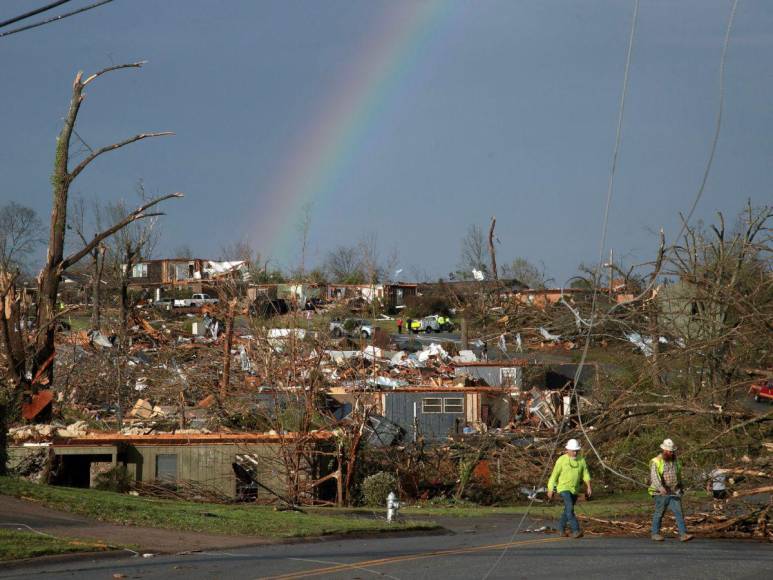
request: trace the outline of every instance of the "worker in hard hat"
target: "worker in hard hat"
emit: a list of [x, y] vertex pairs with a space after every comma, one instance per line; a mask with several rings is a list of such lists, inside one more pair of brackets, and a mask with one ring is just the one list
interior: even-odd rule
[[552, 500], [554, 493], [558, 493], [564, 501], [564, 508], [558, 523], [559, 533], [564, 534], [567, 522], [572, 530], [572, 537], [579, 538], [584, 536], [574, 512], [574, 507], [584, 482], [586, 489], [586, 499], [592, 495], [591, 480], [586, 460], [578, 454], [580, 450], [580, 443], [575, 439], [570, 439], [565, 446], [566, 452], [557, 459], [547, 485], [548, 493], [548, 498]]
[[650, 460], [650, 483], [649, 492], [655, 501], [655, 508], [652, 521], [651, 538], [655, 541], [664, 541], [664, 537], [660, 533], [661, 522], [666, 510], [671, 509], [676, 521], [681, 541], [686, 542], [694, 538], [687, 531], [682, 511], [681, 498], [684, 492], [682, 482], [682, 467], [676, 455], [677, 448], [672, 440], [667, 438], [660, 445], [661, 453]]

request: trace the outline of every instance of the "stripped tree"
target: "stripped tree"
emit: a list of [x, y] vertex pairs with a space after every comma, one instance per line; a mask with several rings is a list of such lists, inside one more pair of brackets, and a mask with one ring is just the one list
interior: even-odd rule
[[[95, 235], [77, 251], [65, 256], [64, 250], [67, 225], [67, 210], [70, 188], [75, 179], [94, 161], [103, 154], [147, 138], [170, 135], [171, 132], [141, 133], [112, 144], [93, 150], [74, 166], [70, 167], [70, 151], [80, 107], [84, 99], [86, 87], [107, 73], [128, 68], [140, 68], [144, 63], [138, 62], [109, 67], [84, 78], [83, 72], [78, 72], [73, 83], [69, 106], [57, 143], [52, 178], [52, 204], [47, 257], [44, 265], [37, 278], [37, 299], [34, 315], [34, 331], [28, 331], [27, 326], [20, 316], [20, 304], [16, 287], [17, 273], [6, 269], [0, 270], [0, 298], [4, 304], [0, 316], [0, 350], [2, 354], [4, 387], [0, 407], [0, 425], [5, 421], [9, 406], [18, 407], [22, 394], [34, 392], [39, 385], [51, 384], [53, 380], [57, 296], [62, 275], [66, 270], [87, 256], [105, 240], [135, 221], [147, 217], [147, 211], [164, 200], [183, 196], [180, 192], [162, 196], [148, 201], [119, 219], [111, 226]], [[0, 430], [0, 449], [5, 450], [5, 428]], [[0, 460], [0, 471], [5, 470], [5, 462]]]

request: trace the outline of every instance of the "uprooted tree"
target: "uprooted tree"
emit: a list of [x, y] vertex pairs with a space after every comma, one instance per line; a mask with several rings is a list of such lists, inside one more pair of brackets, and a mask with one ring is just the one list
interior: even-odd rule
[[[164, 200], [183, 196], [180, 192], [161, 196], [144, 202], [141, 206], [118, 219], [109, 227], [97, 233], [77, 251], [65, 256], [65, 235], [68, 224], [67, 213], [70, 188], [75, 179], [94, 161], [103, 154], [147, 138], [171, 135], [171, 132], [141, 133], [112, 144], [91, 151], [71, 168], [71, 145], [80, 108], [85, 96], [85, 88], [107, 73], [128, 68], [140, 68], [144, 63], [138, 62], [108, 67], [86, 77], [80, 71], [75, 77], [68, 109], [57, 142], [52, 177], [52, 205], [47, 255], [45, 263], [37, 278], [37, 299], [29, 318], [23, 312], [24, 308], [17, 289], [19, 270], [4, 266], [0, 270], [0, 297], [3, 307], [0, 313], [0, 352], [2, 368], [3, 388], [0, 394], [0, 454], [5, 454], [5, 422], [9, 414], [15, 414], [23, 395], [33, 393], [41, 385], [51, 384], [53, 380], [57, 313], [57, 297], [62, 274], [69, 268], [91, 253], [105, 240], [135, 221], [148, 217], [148, 210]], [[5, 470], [4, 457], [0, 457], [0, 473]]]

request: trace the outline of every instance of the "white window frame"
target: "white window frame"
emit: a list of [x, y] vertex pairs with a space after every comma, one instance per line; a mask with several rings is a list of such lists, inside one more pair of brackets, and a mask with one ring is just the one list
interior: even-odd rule
[[[451, 414], [464, 414], [464, 397], [450, 397], [443, 399], [443, 412]], [[449, 402], [456, 402], [453, 406], [456, 410], [449, 410], [450, 404], [449, 406]]]
[[139, 263], [133, 265], [132, 270], [132, 278], [147, 278], [148, 274], [148, 263]]
[[[422, 414], [441, 414], [443, 411], [443, 399], [440, 397], [433, 397], [429, 398], [422, 398]], [[428, 410], [428, 407], [437, 408], [437, 410]], [[433, 402], [428, 404], [429, 400]]]
[[174, 264], [174, 281], [184, 281], [189, 279], [189, 263], [178, 263], [180, 262]]

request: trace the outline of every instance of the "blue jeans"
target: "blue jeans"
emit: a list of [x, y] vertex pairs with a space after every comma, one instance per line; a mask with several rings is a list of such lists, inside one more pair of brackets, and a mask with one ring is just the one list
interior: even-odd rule
[[680, 535], [687, 535], [687, 530], [682, 512], [681, 497], [672, 495], [660, 496], [662, 495], [654, 495], [655, 505], [655, 509], [652, 522], [652, 535], [660, 534], [661, 522], [667, 508], [670, 508], [675, 518]]
[[559, 533], [563, 533], [568, 522], [573, 533], [578, 533], [580, 529], [579, 523], [574, 512], [574, 506], [578, 497], [567, 490], [560, 493], [560, 495], [564, 502], [564, 510], [561, 515], [558, 524]]

